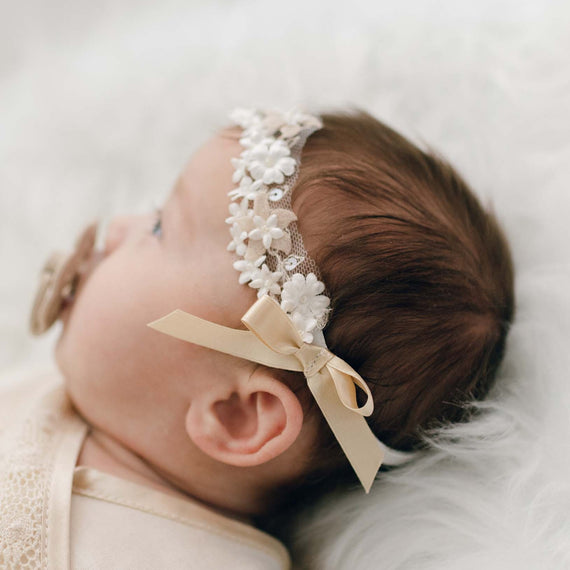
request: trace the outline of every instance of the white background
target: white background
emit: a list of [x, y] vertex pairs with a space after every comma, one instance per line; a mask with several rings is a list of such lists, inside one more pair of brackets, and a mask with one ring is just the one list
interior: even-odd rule
[[238, 1], [30, 0], [24, 3], [0, 1], [0, 370], [48, 361], [58, 330], [36, 340], [27, 334], [28, 312], [39, 268], [51, 249], [68, 247], [84, 224], [94, 218], [151, 208], [165, 197], [184, 162], [196, 147], [226, 122], [227, 111], [237, 105], [286, 107], [298, 103], [325, 110], [356, 103], [418, 142], [426, 141], [443, 152], [496, 211], [511, 242], [517, 270], [517, 320], [511, 334], [506, 362], [488, 414], [479, 422], [456, 432], [458, 442], [447, 444], [405, 472], [386, 477], [369, 498], [356, 494], [326, 504], [300, 526], [298, 546], [315, 568], [415, 568], [570, 568], [570, 469], [569, 286], [570, 142], [570, 5], [566, 2], [468, 1]]

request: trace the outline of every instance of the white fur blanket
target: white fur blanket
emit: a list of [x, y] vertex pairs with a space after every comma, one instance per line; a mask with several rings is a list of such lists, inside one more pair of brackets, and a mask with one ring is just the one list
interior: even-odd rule
[[513, 248], [517, 273], [517, 314], [500, 380], [479, 421], [443, 433], [434, 451], [412, 466], [383, 477], [368, 498], [359, 492], [326, 502], [300, 520], [294, 549], [300, 566], [325, 570], [416, 569], [558, 569], [570, 567], [570, 298], [569, 213], [570, 147], [567, 139], [570, 125], [570, 4], [544, 1], [370, 1], [292, 0], [287, 2], [211, 0], [101, 0], [3, 2], [0, 23], [0, 370], [49, 360], [57, 330], [37, 341], [27, 334], [28, 310], [40, 265], [51, 248], [68, 246], [84, 223], [93, 218], [149, 208], [165, 196], [190, 153], [226, 121], [226, 112], [236, 105], [287, 106], [297, 103], [328, 109], [356, 103], [417, 141], [427, 141], [448, 156], [501, 218]]

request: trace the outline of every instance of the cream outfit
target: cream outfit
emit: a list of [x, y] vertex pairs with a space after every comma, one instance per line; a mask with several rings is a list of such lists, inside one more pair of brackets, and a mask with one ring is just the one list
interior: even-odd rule
[[13, 570], [43, 569], [48, 570], [111, 570], [184, 569], [281, 570], [290, 568], [289, 556], [284, 546], [274, 538], [251, 526], [224, 516], [193, 500], [180, 498], [86, 467], [76, 467], [77, 457], [87, 432], [87, 426], [73, 409], [56, 372], [50, 371], [19, 382], [0, 392], [0, 569]]

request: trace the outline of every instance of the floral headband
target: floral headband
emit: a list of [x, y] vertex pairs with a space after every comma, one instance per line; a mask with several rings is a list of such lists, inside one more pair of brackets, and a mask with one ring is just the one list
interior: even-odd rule
[[[322, 332], [329, 313], [329, 302], [315, 262], [308, 256], [291, 207], [291, 191], [297, 179], [302, 149], [308, 137], [323, 126], [320, 119], [295, 109], [285, 113], [237, 109], [230, 116], [243, 130], [240, 143], [244, 149], [239, 157], [231, 160], [234, 169], [233, 182], [239, 186], [230, 192], [230, 216], [225, 220], [230, 226], [231, 240], [227, 248], [238, 256], [233, 266], [240, 273], [238, 281], [257, 290], [258, 299], [241, 319], [248, 331], [238, 330], [215, 324], [179, 310], [147, 325], [152, 328], [179, 339], [275, 368], [303, 372], [310, 390], [330, 427], [367, 493], [385, 457], [387, 464], [398, 465], [411, 459], [409, 454], [390, 449], [374, 436], [364, 418], [373, 412], [372, 394], [366, 383], [348, 364], [328, 350]], [[358, 406], [355, 387], [360, 388], [366, 396], [365, 404]]]
[[284, 113], [262, 113], [256, 110], [238, 109], [231, 114], [231, 119], [245, 129], [239, 143], [245, 148], [240, 157], [230, 160], [235, 169], [233, 181], [240, 186], [228, 194], [233, 201], [230, 205], [230, 216], [225, 220], [230, 226], [231, 241], [227, 250], [234, 251], [241, 259], [234, 263], [234, 268], [240, 272], [239, 283], [258, 289], [258, 299], [267, 294], [280, 302], [281, 307], [292, 320], [305, 342], [312, 343], [316, 333], [320, 345], [325, 346], [321, 331], [326, 323], [330, 299], [323, 294], [325, 286], [319, 279], [319, 271], [314, 261], [308, 256], [291, 207], [291, 194], [298, 175], [301, 151], [308, 136], [323, 126], [319, 118], [294, 110]]

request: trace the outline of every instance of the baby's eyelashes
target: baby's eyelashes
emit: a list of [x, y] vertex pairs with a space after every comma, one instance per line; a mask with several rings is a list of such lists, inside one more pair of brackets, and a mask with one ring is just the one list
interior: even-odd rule
[[156, 209], [155, 214], [155, 221], [151, 232], [154, 236], [158, 237], [162, 237], [162, 210], [160, 209]]

